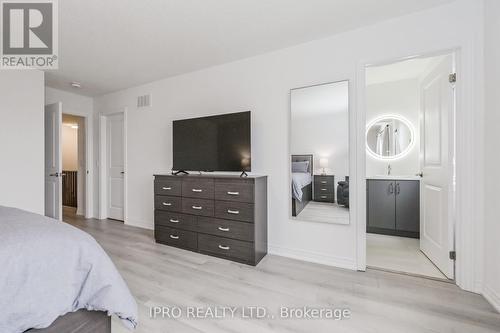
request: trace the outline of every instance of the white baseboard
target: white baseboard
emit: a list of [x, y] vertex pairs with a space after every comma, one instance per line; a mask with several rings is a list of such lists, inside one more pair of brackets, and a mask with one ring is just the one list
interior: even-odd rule
[[350, 258], [332, 256], [326, 255], [322, 253], [311, 251], [299, 249], [293, 249], [280, 246], [270, 245], [268, 247], [268, 253], [271, 254], [290, 258], [304, 261], [347, 269], [356, 270], [356, 263], [354, 259]]
[[491, 288], [485, 285], [484, 287], [483, 285], [483, 295], [486, 299], [496, 310], [496, 311], [500, 313], [500, 294], [496, 292]]
[[126, 221], [125, 225], [141, 228], [143, 229], [154, 230], [154, 224], [150, 222], [146, 221], [133, 219], [127, 218]]

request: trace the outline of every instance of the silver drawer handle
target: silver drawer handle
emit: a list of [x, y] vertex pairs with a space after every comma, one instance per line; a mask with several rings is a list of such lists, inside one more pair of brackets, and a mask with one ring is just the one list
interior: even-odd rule
[[170, 235], [170, 238], [175, 239], [179, 239], [179, 236], [174, 235]]
[[170, 206], [173, 204], [171, 203], [163, 202], [162, 204], [165, 206]]
[[179, 220], [174, 219], [170, 219], [170, 222], [173, 223], [179, 223]]
[[326, 196], [321, 196], [322, 199], [323, 197], [323, 199], [328, 197]]
[[228, 191], [227, 194], [230, 195], [235, 195], [235, 196], [239, 195], [239, 192], [234, 192]]
[[233, 210], [229, 209], [228, 208], [227, 213], [232, 214], [238, 214], [241, 213], [237, 210]]
[[325, 188], [320, 189], [323, 191], [327, 191], [327, 189]]
[[321, 184], [326, 184], [328, 182], [326, 181], [321, 181]]
[[192, 206], [192, 209], [199, 210], [203, 209], [202, 208], [202, 206]]
[[228, 250], [231, 248], [228, 246], [219, 245], [218, 247], [223, 250]]
[[170, 190], [173, 188], [169, 187], [162, 187], [163, 190]]
[[227, 232], [231, 229], [228, 228], [218, 227], [218, 230], [225, 232]]
[[192, 189], [192, 192], [198, 192], [196, 193], [202, 192], [202, 189]]

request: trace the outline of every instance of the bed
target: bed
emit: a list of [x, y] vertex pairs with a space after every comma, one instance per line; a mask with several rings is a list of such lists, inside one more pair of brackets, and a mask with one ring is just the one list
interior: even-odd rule
[[61, 332], [84, 333], [107, 333], [111, 331], [110, 315], [117, 315], [126, 327], [132, 329], [137, 326], [137, 305], [126, 284], [110, 259], [101, 247], [90, 235], [68, 224], [40, 215], [13, 208], [0, 206], [0, 332], [19, 333], [23, 332], [52, 333]]
[[[313, 154], [308, 154], [306, 155], [291, 155], [292, 169], [291, 200], [292, 200], [292, 216], [296, 217], [307, 205], [312, 199], [312, 184], [314, 168], [313, 167]], [[299, 170], [293, 170], [293, 162], [307, 162], [307, 169]]]

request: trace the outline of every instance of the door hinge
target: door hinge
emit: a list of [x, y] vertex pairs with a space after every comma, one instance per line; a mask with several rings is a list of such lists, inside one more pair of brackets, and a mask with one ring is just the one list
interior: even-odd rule
[[452, 260], [456, 260], [456, 252], [454, 251], [450, 251], [449, 254], [449, 258]]
[[457, 80], [457, 75], [456, 73], [453, 73], [449, 74], [449, 82], [451, 83], [455, 83]]

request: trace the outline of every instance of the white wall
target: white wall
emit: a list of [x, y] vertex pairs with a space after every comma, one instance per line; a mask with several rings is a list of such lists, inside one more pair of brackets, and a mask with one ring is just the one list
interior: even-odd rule
[[404, 156], [395, 160], [388, 161], [377, 159], [367, 153], [366, 162], [366, 173], [367, 177], [386, 174], [389, 162], [392, 168], [391, 175], [415, 175], [419, 170], [419, 148], [420, 144], [419, 129], [419, 81], [416, 79], [404, 80], [374, 84], [367, 86], [366, 93], [367, 98], [366, 103], [366, 120], [368, 124], [376, 118], [388, 114], [395, 114], [404, 117], [412, 124], [415, 135], [415, 144], [409, 152]]
[[[128, 106], [127, 147], [128, 224], [149, 228], [153, 227], [153, 173], [169, 172], [172, 165], [171, 121], [175, 119], [247, 110], [252, 110], [252, 165], [254, 172], [269, 175], [269, 251], [273, 253], [353, 269], [357, 268], [357, 218], [351, 219], [351, 225], [334, 225], [294, 221], [289, 218], [290, 193], [289, 174], [289, 92], [291, 88], [346, 79], [350, 80], [351, 125], [356, 126], [356, 95], [358, 66], [364, 61], [379, 61], [461, 47], [461, 60], [466, 69], [475, 65], [477, 53], [475, 46], [478, 7], [476, 1], [460, 0], [448, 5], [286, 49], [124, 90], [97, 98], [95, 103], [96, 113], [109, 112]], [[476, 78], [471, 70], [464, 70], [462, 77], [470, 82], [462, 94], [474, 103]], [[153, 107], [149, 109], [136, 109], [136, 95], [153, 93]], [[482, 193], [482, 184], [478, 182], [469, 194], [474, 206], [475, 192]], [[356, 166], [351, 163], [351, 174], [364, 174], [364, 165]], [[472, 158], [473, 168], [480, 169], [481, 164]], [[363, 140], [351, 138], [352, 142], [364, 145]], [[471, 290], [473, 281], [462, 285]], [[350, 157], [357, 156], [354, 149]]]
[[500, 204], [500, 179], [498, 172], [500, 165], [500, 152], [498, 147], [500, 128], [500, 97], [498, 90], [500, 83], [500, 45], [499, 41], [500, 21], [500, 2], [496, 0], [486, 0], [485, 5], [485, 109], [485, 133], [484, 138], [486, 155], [485, 153], [484, 174], [486, 179], [485, 186], [485, 220], [484, 255], [485, 259], [484, 294], [493, 305], [500, 311]]
[[63, 170], [72, 171], [78, 171], [78, 130], [64, 124], [62, 127], [62, 158]]
[[326, 173], [335, 175], [335, 181], [344, 180], [349, 171], [348, 167], [349, 159], [348, 153], [349, 145], [349, 140], [348, 125], [349, 115], [347, 111], [343, 112], [333, 112], [318, 117], [302, 114], [292, 118], [291, 133], [291, 154], [314, 154], [314, 170], [315, 174], [322, 174], [322, 169], [320, 166], [320, 158], [328, 158], [328, 167], [324, 169]]
[[349, 100], [348, 81], [323, 85], [291, 90], [290, 154], [313, 154], [314, 174], [321, 174], [320, 158], [328, 158], [328, 164], [325, 168], [325, 174], [335, 175], [336, 181], [343, 180], [349, 173], [349, 111], [348, 104]]
[[44, 75], [42, 71], [28, 70], [0, 70], [0, 201], [0, 205], [16, 207], [44, 215], [44, 81]]
[[[78, 146], [80, 153], [78, 159], [78, 184], [83, 184], [87, 176], [87, 189], [82, 186], [78, 186], [78, 190], [77, 199], [78, 203], [77, 214], [82, 215], [86, 215], [86, 217], [97, 217], [97, 210], [93, 210], [94, 205], [94, 201], [92, 197], [86, 210], [85, 201], [87, 191], [93, 195], [94, 193], [94, 184], [98, 182], [97, 174], [93, 171], [97, 169], [93, 155], [95, 142], [93, 136], [94, 110], [94, 102], [93, 98], [48, 87], [45, 88], [45, 105], [61, 101], [64, 114], [69, 114], [87, 118], [89, 122], [78, 122], [79, 130]], [[86, 162], [83, 154], [83, 150], [87, 151], [89, 163], [85, 165]], [[84, 132], [88, 130], [88, 140], [85, 141]], [[95, 194], [95, 201], [99, 200]], [[88, 170], [88, 175], [85, 175], [86, 170]]]

